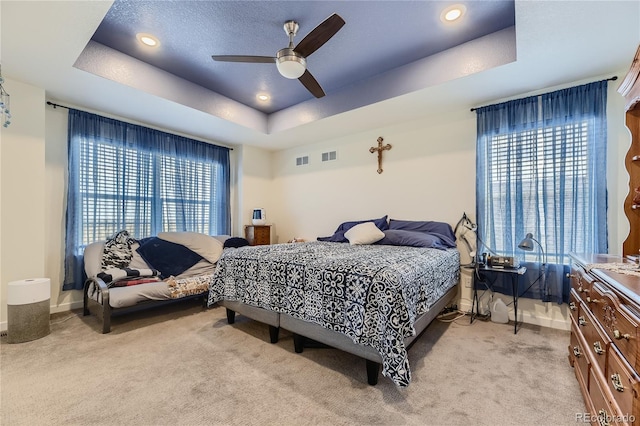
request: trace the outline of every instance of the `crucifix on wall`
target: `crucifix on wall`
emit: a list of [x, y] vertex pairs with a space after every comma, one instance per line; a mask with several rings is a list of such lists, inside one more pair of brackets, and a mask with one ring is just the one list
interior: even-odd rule
[[377, 139], [378, 145], [378, 147], [372, 147], [369, 149], [370, 153], [373, 153], [377, 151], [378, 155], [378, 166], [377, 173], [380, 174], [383, 172], [382, 165], [382, 155], [383, 151], [388, 150], [389, 150], [393, 147], [390, 144], [382, 145], [383, 140], [382, 136]]

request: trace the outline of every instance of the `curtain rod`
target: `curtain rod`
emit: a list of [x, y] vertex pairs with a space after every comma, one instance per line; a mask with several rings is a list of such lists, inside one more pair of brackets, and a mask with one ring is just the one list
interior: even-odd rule
[[[617, 75], [612, 77], [601, 81], [614, 81], [618, 79]], [[478, 107], [476, 108], [471, 108], [470, 111], [473, 112], [480, 108], [484, 108], [482, 107]]]
[[[72, 108], [62, 105], [47, 101], [46, 104], [49, 105], [53, 106], [54, 109], [58, 107], [64, 108], [69, 110], [72, 109]], [[214, 145], [229, 149], [229, 150], [233, 150], [233, 148], [225, 146], [214, 144], [212, 145]], [[207, 143], [209, 142], [204, 142]]]
[[67, 109], [71, 109], [71, 108], [48, 101], [45, 103], [54, 107], [54, 110], [57, 107], [61, 107]]

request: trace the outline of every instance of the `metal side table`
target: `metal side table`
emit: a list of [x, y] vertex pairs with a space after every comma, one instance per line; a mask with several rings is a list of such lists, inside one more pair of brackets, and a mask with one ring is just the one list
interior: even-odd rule
[[527, 269], [523, 266], [517, 268], [499, 268], [488, 266], [482, 266], [475, 269], [475, 274], [474, 272], [472, 311], [471, 316], [471, 321], [472, 323], [477, 312], [479, 312], [479, 303], [477, 291], [477, 287], [475, 283], [476, 273], [481, 278], [485, 275], [494, 273], [503, 274], [510, 274], [511, 278], [514, 310], [514, 334], [517, 334], [518, 328], [518, 297], [519, 278], [524, 275]]

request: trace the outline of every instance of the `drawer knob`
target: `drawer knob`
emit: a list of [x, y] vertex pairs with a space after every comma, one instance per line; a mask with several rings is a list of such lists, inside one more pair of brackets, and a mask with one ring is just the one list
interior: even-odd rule
[[598, 424], [601, 426], [610, 426], [610, 424], [608, 420], [609, 416], [606, 411], [605, 409], [600, 409], [598, 412], [597, 420], [598, 418]]
[[580, 293], [584, 292], [584, 290], [582, 286], [580, 285], [578, 288], [578, 292]]
[[600, 341], [597, 341], [593, 343], [594, 352], [599, 355], [605, 354], [604, 353], [604, 349], [603, 351]]
[[569, 305], [570, 310], [575, 311], [577, 309], [575, 304], [574, 302], [570, 302]]
[[631, 336], [629, 333], [621, 334], [619, 330], [616, 329], [612, 331], [615, 339], [619, 339], [618, 340], [623, 338], [627, 340], [630, 340]]
[[586, 326], [587, 323], [583, 316], [581, 316], [578, 318], [578, 322], [580, 326]]
[[624, 391], [624, 387], [622, 384], [621, 378], [619, 374], [615, 373], [616, 374], [611, 375], [611, 381], [614, 388], [616, 390], [619, 392], [623, 392]]
[[573, 347], [573, 353], [576, 358], [578, 358], [582, 355], [578, 346], [574, 346], [576, 347]]

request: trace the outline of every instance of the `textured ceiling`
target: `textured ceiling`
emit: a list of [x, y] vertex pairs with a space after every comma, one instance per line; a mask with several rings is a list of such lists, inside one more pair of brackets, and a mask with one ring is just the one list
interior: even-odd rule
[[[278, 74], [275, 64], [222, 63], [213, 61], [211, 55], [246, 55], [275, 56], [276, 51], [288, 45], [288, 38], [282, 27], [286, 20], [296, 20], [301, 27], [293, 43], [298, 42], [317, 25], [333, 13], [338, 13], [347, 24], [328, 42], [308, 58], [308, 68], [329, 96], [360, 82], [515, 24], [514, 0], [478, 1], [457, 2], [466, 6], [466, 14], [456, 23], [444, 23], [440, 18], [442, 11], [456, 2], [446, 1], [172, 1], [116, 0], [93, 35], [94, 41], [262, 112], [269, 114], [314, 98], [298, 81], [286, 79]], [[161, 41], [158, 48], [143, 47], [136, 39], [136, 33], [152, 33]], [[258, 101], [256, 95], [264, 92], [272, 98], [267, 102]]]

